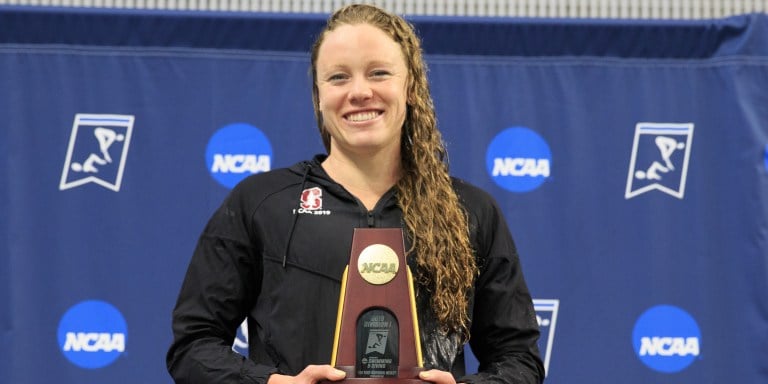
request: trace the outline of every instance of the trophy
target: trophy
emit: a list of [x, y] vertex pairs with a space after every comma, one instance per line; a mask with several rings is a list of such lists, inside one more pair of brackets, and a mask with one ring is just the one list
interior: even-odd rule
[[409, 384], [426, 383], [417, 377], [423, 366], [412, 276], [405, 259], [403, 233], [401, 228], [355, 228], [353, 236], [350, 261], [343, 275], [332, 355], [331, 365], [347, 373], [343, 381], [352, 384]]

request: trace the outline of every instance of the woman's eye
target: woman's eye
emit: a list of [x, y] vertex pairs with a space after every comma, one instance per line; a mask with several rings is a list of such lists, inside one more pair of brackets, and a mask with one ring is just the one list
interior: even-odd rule
[[328, 77], [328, 81], [332, 82], [336, 82], [341, 81], [347, 78], [348, 77], [344, 74], [334, 74]]
[[377, 71], [373, 71], [371, 74], [372, 77], [385, 77], [391, 74], [388, 71], [384, 70], [375, 70]]

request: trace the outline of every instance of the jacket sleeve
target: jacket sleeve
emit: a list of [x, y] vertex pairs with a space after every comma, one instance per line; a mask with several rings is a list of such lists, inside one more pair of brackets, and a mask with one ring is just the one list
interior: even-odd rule
[[478, 230], [476, 247], [480, 272], [475, 287], [472, 325], [470, 331], [470, 345], [480, 364], [478, 373], [460, 378], [458, 382], [475, 383], [488, 383], [531, 384], [544, 382], [544, 370], [537, 345], [539, 329], [531, 297], [524, 278], [514, 242], [502, 214], [492, 199], [476, 213], [474, 220]]
[[277, 371], [274, 367], [259, 365], [233, 351], [231, 347], [238, 328], [257, 297], [261, 279], [261, 261], [257, 258], [258, 252], [249, 234], [249, 214], [233, 189], [233, 194], [229, 197], [209, 221], [198, 242], [187, 270], [172, 316], [173, 341], [166, 356], [167, 368], [176, 383], [266, 383], [270, 375]]

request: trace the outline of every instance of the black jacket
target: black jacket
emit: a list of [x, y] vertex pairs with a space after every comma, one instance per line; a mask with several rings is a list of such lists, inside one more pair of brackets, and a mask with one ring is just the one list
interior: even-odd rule
[[[265, 383], [272, 373], [296, 374], [309, 364], [326, 364], [330, 363], [342, 272], [348, 263], [353, 227], [402, 227], [402, 214], [396, 203], [395, 192], [391, 189], [370, 212], [347, 191], [329, 178], [320, 165], [322, 156], [290, 167], [250, 176], [237, 185], [211, 218], [200, 237], [192, 258], [173, 313], [174, 340], [167, 354], [167, 368], [177, 383]], [[469, 214], [471, 238], [480, 270], [474, 291], [470, 344], [480, 363], [480, 373], [459, 378], [465, 382], [540, 383], [545, 375], [536, 344], [539, 333], [531, 298], [522, 274], [515, 246], [501, 212], [488, 193], [454, 178], [454, 188]], [[451, 371], [458, 377], [463, 375], [463, 355], [458, 335], [438, 332], [425, 292], [417, 288], [417, 305], [425, 367]], [[248, 317], [249, 359], [238, 355], [231, 348], [238, 326]]]

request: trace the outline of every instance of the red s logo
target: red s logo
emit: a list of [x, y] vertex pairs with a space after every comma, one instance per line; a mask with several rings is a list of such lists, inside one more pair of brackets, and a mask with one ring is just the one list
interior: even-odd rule
[[301, 208], [311, 210], [316, 210], [322, 208], [322, 190], [318, 187], [314, 187], [307, 189], [303, 190], [301, 196]]

